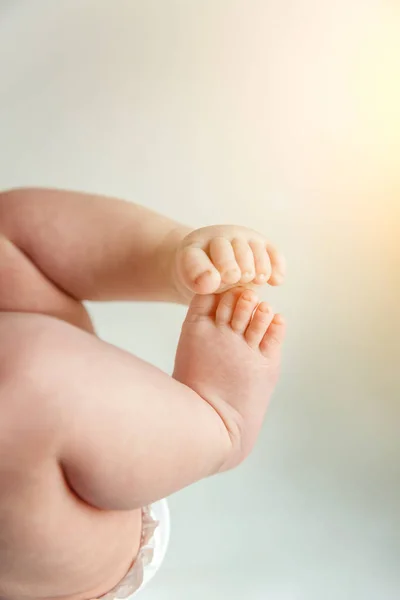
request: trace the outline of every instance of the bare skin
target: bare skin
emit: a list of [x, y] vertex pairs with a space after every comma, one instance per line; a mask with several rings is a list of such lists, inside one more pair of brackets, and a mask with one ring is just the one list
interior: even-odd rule
[[[82, 301], [138, 300], [188, 303], [195, 293], [205, 294], [214, 293], [244, 283], [279, 285], [283, 282], [285, 271], [284, 259], [262, 235], [246, 228], [227, 225], [207, 227], [195, 231], [138, 205], [105, 197], [55, 190], [27, 189], [0, 193], [0, 243], [8, 245], [8, 249], [1, 251], [0, 278], [13, 278], [6, 293], [2, 285], [0, 300], [0, 310], [14, 310], [26, 312], [39, 312], [60, 318], [86, 329], [90, 327], [87, 316], [82, 315]], [[247, 273], [254, 274], [253, 281]]]
[[[232, 468], [245, 459], [255, 442], [278, 374], [285, 323], [265, 302], [260, 304], [254, 291], [237, 288], [237, 284], [281, 283], [285, 264], [274, 248], [258, 233], [237, 226], [219, 226], [193, 231], [137, 206], [113, 200], [64, 192], [20, 190], [0, 195], [0, 339], [7, 341], [0, 349], [0, 597], [12, 600], [57, 598], [83, 600], [104, 594], [123, 578], [138, 550], [141, 528], [140, 508], [207, 476]], [[191, 303], [179, 343], [173, 377], [96, 338], [82, 300], [142, 299]]]
[[177, 351], [174, 377], [195, 391], [211, 405], [222, 418], [236, 450], [231, 453], [221, 470], [237, 466], [251, 451], [259, 433], [272, 392], [278, 380], [282, 345], [284, 340], [285, 324], [282, 316], [274, 314], [268, 303], [259, 301], [255, 292], [249, 289], [235, 288], [220, 295], [197, 296], [193, 299], [183, 327]]

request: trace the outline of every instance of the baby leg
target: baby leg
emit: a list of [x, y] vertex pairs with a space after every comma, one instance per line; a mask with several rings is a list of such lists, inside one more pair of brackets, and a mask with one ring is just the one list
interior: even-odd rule
[[229, 453], [231, 445], [229, 435], [217, 413], [193, 391], [147, 364], [62, 321], [41, 315], [7, 313], [0, 317], [0, 339], [8, 341], [0, 350], [0, 577], [0, 596], [36, 598], [69, 597], [77, 600], [98, 596], [112, 588], [126, 573], [140, 543], [140, 511], [135, 510], [218, 470]]
[[104, 594], [122, 579], [140, 543], [140, 508], [202, 478], [238, 464], [249, 452], [255, 440], [277, 377], [283, 326], [265, 305], [257, 306], [257, 299], [251, 292], [232, 291], [220, 296], [195, 297], [183, 328], [173, 379], [144, 362], [63, 321], [42, 315], [7, 313], [0, 315], [0, 339], [6, 341], [0, 350], [0, 596], [10, 598], [59, 598], [82, 600]]

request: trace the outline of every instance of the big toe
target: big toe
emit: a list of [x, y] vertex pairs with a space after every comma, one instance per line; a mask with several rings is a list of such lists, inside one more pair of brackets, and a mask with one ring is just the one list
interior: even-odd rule
[[221, 276], [204, 250], [198, 247], [189, 246], [183, 249], [179, 258], [179, 273], [184, 284], [190, 291], [196, 294], [212, 294], [220, 287], [221, 281]]
[[211, 294], [205, 295], [195, 295], [192, 300], [190, 304], [186, 318], [186, 322], [196, 322], [203, 319], [206, 319], [215, 315], [216, 308], [218, 301], [218, 296]]
[[[239, 300], [245, 291], [244, 288], [236, 287], [238, 288], [233, 288], [219, 295], [219, 301], [216, 310], [216, 321], [217, 325], [230, 325], [236, 310], [237, 305]], [[249, 289], [248, 292], [252, 293]]]

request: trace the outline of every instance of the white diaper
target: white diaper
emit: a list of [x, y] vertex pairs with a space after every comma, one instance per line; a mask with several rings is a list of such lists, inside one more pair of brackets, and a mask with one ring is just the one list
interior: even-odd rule
[[142, 585], [140, 587], [137, 591], [142, 590], [156, 574], [164, 560], [168, 548], [170, 536], [170, 513], [167, 501], [163, 500], [156, 503], [150, 507], [152, 517], [158, 524], [153, 536], [153, 555], [152, 559], [144, 568]]
[[142, 510], [143, 521], [142, 528], [142, 537], [140, 549], [136, 558], [132, 566], [125, 577], [109, 592], [101, 597], [100, 600], [112, 600], [133, 598], [137, 593], [143, 589], [154, 576], [160, 567], [164, 559], [169, 542], [170, 532], [170, 515], [167, 500], [163, 500]]

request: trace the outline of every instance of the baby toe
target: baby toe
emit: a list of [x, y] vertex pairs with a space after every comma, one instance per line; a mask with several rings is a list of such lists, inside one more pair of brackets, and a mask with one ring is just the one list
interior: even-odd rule
[[275, 315], [262, 340], [260, 344], [260, 349], [263, 355], [270, 358], [273, 358], [280, 353], [280, 350], [284, 340], [286, 327], [284, 319], [281, 315]]
[[245, 284], [249, 283], [254, 280], [255, 274], [255, 266], [253, 254], [252, 250], [248, 242], [243, 238], [238, 237], [232, 240], [232, 247], [235, 255], [236, 261], [239, 267], [241, 274], [240, 283]]
[[231, 323], [232, 317], [238, 300], [243, 290], [235, 288], [223, 293], [218, 296], [219, 300], [218, 305], [216, 309], [216, 325], [227, 325]]
[[265, 302], [260, 302], [246, 331], [245, 336], [248, 345], [254, 348], [258, 348], [266, 333], [274, 317], [274, 314], [270, 306]]
[[248, 289], [241, 293], [237, 301], [235, 309], [232, 316], [231, 325], [232, 329], [237, 333], [244, 333], [250, 322], [254, 311], [258, 303], [258, 299], [255, 293], [252, 290]]
[[268, 283], [275, 286], [277, 285], [281, 285], [284, 281], [286, 273], [286, 262], [284, 258], [272, 244], [267, 244], [266, 248], [267, 250], [271, 266], [271, 269]]
[[234, 252], [230, 241], [223, 237], [216, 237], [211, 240], [209, 250], [212, 263], [219, 272], [222, 282], [226, 285], [234, 285], [240, 280], [241, 272], [239, 267], [236, 261]]
[[266, 244], [259, 240], [254, 240], [249, 243], [254, 258], [255, 268], [255, 273], [254, 284], [262, 285], [268, 282], [271, 276], [272, 272], [272, 268], [270, 258], [265, 245]]

